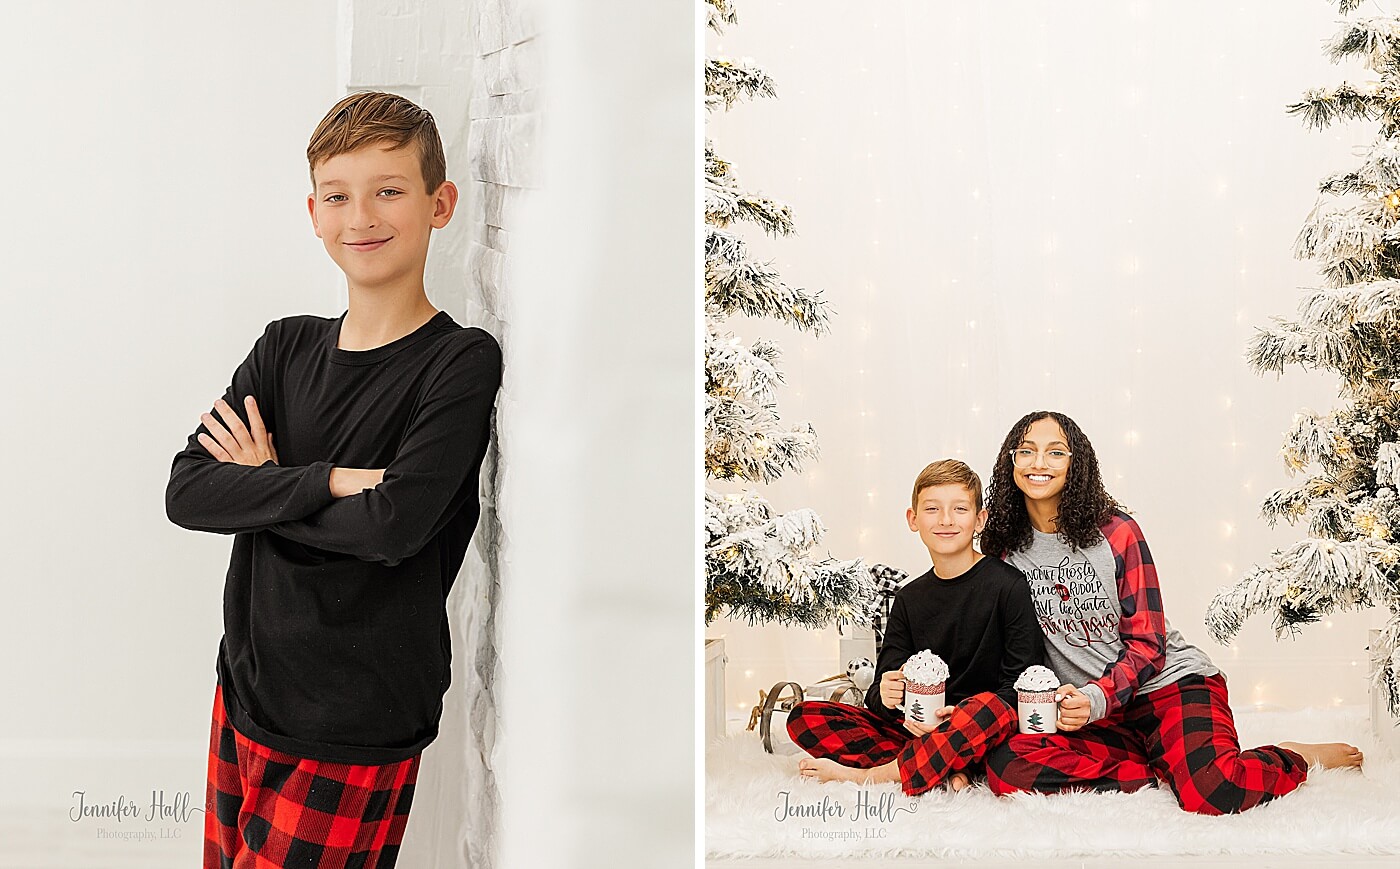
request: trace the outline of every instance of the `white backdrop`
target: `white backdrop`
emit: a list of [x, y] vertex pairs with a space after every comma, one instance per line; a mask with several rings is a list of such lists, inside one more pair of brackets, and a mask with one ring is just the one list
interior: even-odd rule
[[[1275, 642], [1268, 617], [1253, 618], [1230, 649], [1210, 642], [1201, 620], [1216, 589], [1297, 536], [1287, 526], [1271, 531], [1257, 516], [1258, 501], [1287, 480], [1279, 455], [1282, 434], [1299, 408], [1331, 406], [1335, 382], [1319, 373], [1260, 378], [1243, 361], [1248, 337], [1273, 314], [1293, 314], [1301, 286], [1315, 283], [1314, 267], [1291, 257], [1291, 245], [1324, 174], [1351, 166], [1351, 148], [1371, 138], [1371, 124], [1311, 132], [1283, 110], [1308, 88], [1370, 78], [1358, 63], [1333, 67], [1319, 51], [1338, 19], [1333, 3], [1135, 2], [957, 4], [891, 0], [855, 7], [834, 0], [748, 1], [727, 34], [708, 38], [709, 53], [751, 58], [775, 78], [780, 99], [754, 101], [711, 119], [708, 132], [743, 184], [793, 205], [799, 236], [773, 241], [748, 232], [758, 256], [772, 257], [789, 283], [823, 289], [836, 312], [831, 334], [814, 340], [770, 323], [734, 321], [738, 334], [779, 338], [789, 385], [778, 400], [786, 418], [815, 422], [823, 451], [821, 461], [767, 489], [776, 509], [813, 506], [828, 527], [831, 554], [893, 564], [918, 575], [929, 567], [927, 554], [903, 521], [914, 476], [928, 461], [948, 455], [966, 459], [985, 479], [1003, 436], [1020, 415], [1035, 409], [1061, 409], [1079, 422], [1096, 446], [1110, 491], [1132, 510], [1153, 548], [1169, 620], [1229, 673], [1234, 703], [1287, 707], [1365, 701], [1365, 628], [1381, 621], [1377, 613], [1346, 614], [1311, 627], [1296, 641]], [[718, 621], [706, 633], [727, 636], [729, 714], [741, 714], [778, 678], [810, 680], [841, 671], [835, 633]]]
[[187, 532], [166, 520], [163, 497], [173, 459], [269, 320], [292, 313], [335, 312], [338, 272], [308, 226], [305, 142], [336, 95], [336, 3], [196, 4], [163, 0], [139, 5], [86, 2], [5, 5], [0, 20], [0, 114], [6, 120], [0, 160], [10, 182], [0, 221], [4, 315], [0, 319], [0, 364], [8, 380], [0, 434], [9, 494], [0, 510], [1, 656], [4, 662], [0, 731], [0, 866], [156, 865], [173, 853], [198, 854], [203, 814], [164, 826], [183, 838], [146, 843], [97, 838], [93, 821], [69, 822], [73, 791], [84, 790], [88, 803], [109, 804], [123, 794], [146, 810], [152, 790], [188, 794], [202, 810], [224, 578], [232, 537]]

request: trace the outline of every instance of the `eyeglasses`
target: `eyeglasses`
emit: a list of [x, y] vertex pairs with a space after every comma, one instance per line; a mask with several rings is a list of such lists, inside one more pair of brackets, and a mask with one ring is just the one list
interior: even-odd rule
[[[1045, 466], [1051, 469], [1063, 469], [1067, 466], [1072, 453], [1059, 449], [1052, 449], [1044, 452]], [[1024, 469], [1033, 465], [1039, 451], [1020, 447], [1009, 452], [1016, 467]]]

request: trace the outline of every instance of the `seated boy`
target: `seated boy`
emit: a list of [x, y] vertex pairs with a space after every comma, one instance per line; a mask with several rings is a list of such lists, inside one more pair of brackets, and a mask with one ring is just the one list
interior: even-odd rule
[[500, 348], [490, 333], [460, 325], [427, 300], [423, 278], [430, 232], [449, 223], [457, 198], [432, 115], [400, 96], [369, 92], [346, 96], [320, 121], [307, 150], [312, 188], [307, 204], [315, 232], [347, 278], [349, 307], [338, 319], [301, 314], [272, 321], [232, 377], [232, 384], [174, 459], [166, 494], [167, 517], [187, 529], [234, 535], [223, 600], [224, 634], [218, 650], [206, 798], [204, 866], [394, 866], [406, 826], [422, 752], [436, 737], [451, 676], [450, 633], [445, 605], [479, 516], [478, 477], [490, 434], [490, 419], [502, 373]]
[[[933, 569], [902, 587], [895, 598], [865, 708], [824, 701], [800, 702], [788, 717], [788, 733], [811, 757], [800, 760], [800, 774], [824, 781], [845, 780], [868, 783], [900, 781], [905, 794], [920, 794], [945, 781], [956, 791], [967, 786], [989, 750], [1009, 738], [1017, 729], [1015, 680], [1027, 666], [1043, 663], [1044, 643], [1027, 584], [1021, 572], [996, 558], [986, 558], [972, 547], [986, 520], [980, 479], [965, 463], [947, 458], [929, 465], [917, 476], [907, 517], [909, 528], [919, 534], [931, 557]], [[935, 711], [941, 723], [931, 728], [903, 720], [903, 664], [914, 654], [927, 648], [944, 659], [950, 670], [945, 696], [952, 705]]]

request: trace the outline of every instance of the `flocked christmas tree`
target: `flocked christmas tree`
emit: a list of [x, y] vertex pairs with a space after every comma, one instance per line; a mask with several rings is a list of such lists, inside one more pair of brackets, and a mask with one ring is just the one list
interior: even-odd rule
[[[1288, 471], [1301, 482], [1269, 494], [1261, 510], [1271, 525], [1281, 519], [1306, 527], [1307, 538], [1274, 553], [1270, 564], [1254, 567], [1240, 582], [1220, 592], [1209, 607], [1206, 625], [1217, 642], [1229, 642], [1250, 614], [1269, 613], [1278, 636], [1335, 611], [1385, 607], [1390, 616], [1371, 652], [1371, 676], [1394, 714], [1400, 713], [1400, 485], [1400, 203], [1400, 18], [1382, 17], [1348, 21], [1325, 47], [1333, 62], [1358, 57], [1379, 81], [1311, 91], [1288, 109], [1316, 129], [1344, 120], [1379, 121], [1378, 136], [1361, 150], [1360, 165], [1322, 180], [1319, 198], [1296, 240], [1295, 255], [1318, 262], [1325, 286], [1308, 291], [1293, 319], [1277, 319], [1251, 342], [1247, 358], [1258, 371], [1280, 373], [1289, 365], [1334, 372], [1340, 379], [1340, 406], [1326, 413], [1302, 411], [1287, 434], [1283, 452]], [[1353, 13], [1360, 0], [1339, 0], [1341, 13]]]
[[[753, 261], [733, 225], [747, 220], [774, 237], [793, 233], [792, 211], [784, 204], [746, 191], [707, 139], [705, 150], [705, 428], [704, 461], [708, 480], [767, 483], [817, 457], [817, 441], [812, 425], [786, 426], [777, 413], [775, 391], [782, 382], [777, 344], [763, 338], [746, 345], [723, 325], [732, 314], [774, 318], [815, 335], [827, 330], [829, 311], [818, 293], [785, 284], [770, 262]], [[721, 615], [815, 628], [864, 619], [873, 595], [870, 574], [860, 559], [839, 562], [818, 550], [825, 530], [815, 511], [803, 507], [778, 515], [763, 497], [750, 489], [721, 494], [706, 488], [705, 505], [706, 623]], [[706, 109], [729, 109], [740, 100], [777, 95], [771, 78], [751, 63], [708, 57], [705, 63]], [[730, 0], [708, 0], [708, 25], [717, 33], [737, 20]]]

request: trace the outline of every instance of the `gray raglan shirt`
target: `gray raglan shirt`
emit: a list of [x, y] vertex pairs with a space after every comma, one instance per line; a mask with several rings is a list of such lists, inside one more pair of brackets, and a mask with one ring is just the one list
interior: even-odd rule
[[1091, 722], [1115, 712], [1134, 697], [1170, 685], [1188, 674], [1213, 675], [1220, 672], [1202, 650], [1186, 642], [1164, 617], [1160, 590], [1150, 552], [1136, 521], [1120, 510], [1102, 526], [1103, 538], [1083, 551], [1068, 544], [1058, 535], [1033, 530], [1033, 542], [1026, 548], [1009, 553], [1004, 559], [1025, 573], [1045, 640], [1048, 663], [1062, 681], [1080, 686], [1091, 702]]

